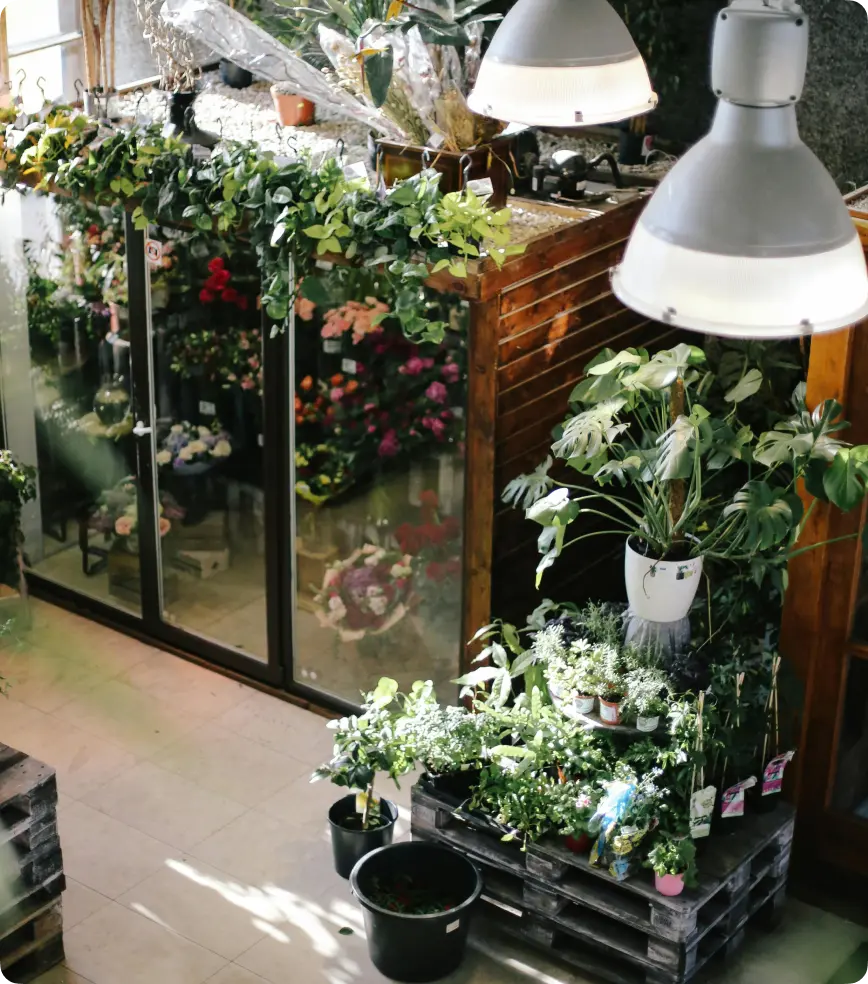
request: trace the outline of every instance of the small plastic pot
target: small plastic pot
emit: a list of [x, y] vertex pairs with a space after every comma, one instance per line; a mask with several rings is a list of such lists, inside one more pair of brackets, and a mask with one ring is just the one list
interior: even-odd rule
[[[482, 891], [482, 878], [476, 867], [464, 856], [446, 847], [421, 841], [390, 845], [368, 854], [357, 863], [350, 876], [351, 888], [362, 906], [369, 952], [372, 961], [381, 974], [393, 980], [415, 984], [439, 980], [454, 972], [463, 961], [472, 911]], [[434, 895], [440, 894], [454, 903], [447, 911], [424, 915], [395, 912], [377, 905], [370, 897], [376, 885], [386, 883], [400, 875], [410, 875]]]
[[660, 894], [671, 897], [679, 895], [684, 891], [684, 874], [680, 874], [674, 875], [670, 874], [662, 876], [655, 874], [655, 887]]
[[639, 731], [646, 732], [652, 732], [656, 730], [659, 724], [660, 719], [659, 715], [649, 716], [644, 716], [638, 715], [636, 721], [636, 726]]
[[600, 710], [599, 713], [602, 722], [609, 725], [619, 725], [621, 722], [621, 708], [620, 701], [608, 701], [601, 697], [599, 699]]
[[358, 819], [355, 794], [351, 794], [333, 803], [328, 815], [331, 831], [331, 838], [335, 870], [342, 878], [349, 878], [354, 867], [359, 860], [372, 851], [392, 843], [395, 823], [398, 817], [398, 810], [394, 803], [384, 799], [380, 801], [380, 816], [387, 819], [386, 823], [368, 830], [355, 829], [345, 826], [345, 822], [353, 818]]
[[251, 72], [223, 58], [219, 64], [219, 72], [221, 80], [227, 85], [236, 89], [242, 89], [250, 86], [253, 81], [253, 76]]
[[590, 851], [592, 843], [590, 836], [586, 833], [582, 833], [579, 837], [565, 836], [565, 846], [572, 852], [578, 854], [584, 854]]
[[274, 104], [280, 123], [284, 126], [309, 126], [315, 122], [315, 104], [301, 95], [284, 93], [272, 87], [271, 91]]

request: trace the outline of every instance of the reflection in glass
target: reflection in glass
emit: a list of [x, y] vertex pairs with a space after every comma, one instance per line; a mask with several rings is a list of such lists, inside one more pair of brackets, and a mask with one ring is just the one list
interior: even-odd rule
[[261, 659], [267, 660], [262, 424], [262, 341], [258, 303], [260, 283], [255, 253], [245, 244], [213, 239], [179, 229], [151, 228], [147, 245], [154, 351], [156, 408], [155, 461], [159, 499], [159, 525], [167, 530], [161, 541], [163, 616], [174, 624]]
[[11, 193], [2, 209], [2, 250], [5, 276], [11, 281], [2, 312], [5, 426], [8, 447], [24, 461], [38, 466], [39, 499], [24, 513], [25, 559], [37, 572], [63, 585], [137, 613], [141, 606], [134, 438], [132, 434], [131, 377], [123, 208], [98, 207], [74, 200]]
[[838, 761], [833, 799], [833, 806], [836, 810], [852, 813], [868, 821], [868, 661], [850, 656], [839, 738]]
[[[463, 332], [449, 332], [443, 343], [410, 343], [403, 335], [387, 285], [368, 270], [339, 268], [305, 279], [297, 304], [294, 346], [295, 584], [295, 677], [299, 681], [354, 701], [383, 675], [396, 678], [403, 689], [419, 678], [433, 679], [442, 698], [450, 699], [461, 650], [464, 445], [466, 362]], [[431, 317], [457, 320], [467, 313], [458, 299], [430, 294]]]

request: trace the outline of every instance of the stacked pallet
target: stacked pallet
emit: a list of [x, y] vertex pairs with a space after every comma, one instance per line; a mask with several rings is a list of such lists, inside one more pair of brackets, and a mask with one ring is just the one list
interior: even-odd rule
[[456, 807], [455, 801], [424, 780], [412, 789], [412, 837], [439, 841], [467, 855], [482, 870], [488, 913], [483, 913], [482, 925], [524, 940], [551, 953], [573, 967], [617, 984], [686, 984], [710, 960], [730, 957], [741, 947], [749, 921], [773, 926], [784, 902], [794, 824], [794, 810], [782, 803], [775, 812], [736, 819], [737, 831], [714, 836], [700, 844], [700, 886], [674, 898], [662, 896], [654, 889], [653, 874], [643, 869], [621, 883], [555, 838], [546, 838], [522, 851], [517, 843], [502, 841], [490, 821]]
[[0, 967], [7, 980], [20, 984], [33, 980], [64, 959], [62, 931], [62, 907], [61, 894], [65, 887], [57, 822], [57, 787], [54, 769], [0, 743]]

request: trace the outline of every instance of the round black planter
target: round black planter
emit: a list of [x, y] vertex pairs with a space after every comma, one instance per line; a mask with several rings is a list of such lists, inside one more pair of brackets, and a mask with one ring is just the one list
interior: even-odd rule
[[355, 794], [350, 794], [333, 804], [328, 813], [331, 830], [331, 837], [335, 869], [341, 877], [348, 878], [357, 862], [370, 852], [392, 843], [395, 823], [398, 817], [398, 812], [394, 803], [384, 799], [380, 801], [381, 816], [388, 818], [388, 823], [370, 830], [351, 829], [342, 825], [342, 821], [351, 817], [357, 817]]
[[245, 69], [240, 67], [229, 61], [224, 59], [219, 62], [219, 72], [221, 80], [227, 85], [233, 88], [240, 89], [248, 87], [252, 84], [253, 76], [251, 72]]
[[[404, 842], [379, 849], [367, 855], [355, 866], [350, 877], [351, 888], [362, 906], [370, 957], [376, 968], [387, 978], [411, 984], [436, 981], [454, 972], [463, 961], [472, 910], [483, 888], [481, 874], [467, 858], [448, 848], [425, 842]], [[370, 894], [377, 881], [394, 877], [409, 874], [425, 884], [434, 894], [442, 892], [444, 897], [459, 900], [448, 911], [426, 915], [401, 914], [385, 909], [371, 901]]]

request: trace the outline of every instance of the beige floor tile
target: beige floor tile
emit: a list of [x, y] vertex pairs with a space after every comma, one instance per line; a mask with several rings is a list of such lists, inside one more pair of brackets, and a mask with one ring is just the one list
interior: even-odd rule
[[129, 669], [153, 652], [153, 647], [137, 640], [117, 633], [105, 626], [59, 609], [54, 609], [50, 616], [46, 613], [45, 621], [37, 621], [29, 632], [22, 637], [27, 646], [60, 655], [64, 661], [93, 676], [110, 679]]
[[61, 793], [73, 799], [78, 799], [101, 786], [136, 764], [136, 756], [115, 743], [68, 724], [58, 727], [52, 717], [47, 722], [52, 726], [34, 725], [20, 732], [21, 742], [28, 754], [49, 764], [56, 769], [58, 789]]
[[246, 699], [251, 691], [245, 685], [171, 654], [154, 650], [148, 658], [140, 662], [123, 675], [123, 681], [176, 711], [193, 715], [204, 720], [215, 718]]
[[100, 909], [109, 904], [111, 900], [105, 896], [84, 885], [67, 875], [66, 880], [66, 887], [63, 897], [63, 925], [65, 931], [71, 930], [74, 926], [88, 918]]
[[15, 700], [12, 695], [0, 696], [0, 741], [14, 748], [18, 748], [26, 743], [26, 738], [33, 733], [41, 733], [57, 727], [52, 718], [40, 711], [28, 705]]
[[292, 826], [253, 809], [191, 849], [191, 855], [225, 871], [256, 888], [271, 886], [292, 892], [305, 899], [315, 899], [341, 881], [332, 869], [331, 850], [326, 827], [314, 832]]
[[186, 858], [178, 861], [170, 861], [166, 866], [119, 898], [119, 902], [173, 930], [181, 935], [229, 960], [235, 959], [264, 936], [262, 907], [255, 904], [256, 891], [227, 874], [196, 859]]
[[158, 702], [150, 695], [119, 680], [110, 680], [62, 706], [56, 713], [57, 718], [90, 733], [121, 745], [139, 757], [147, 757], [203, 723], [202, 719], [189, 712], [179, 713], [178, 708]]
[[32, 984], [94, 984], [80, 975], [75, 973], [64, 965], [58, 965], [36, 979]]
[[171, 847], [79, 802], [74, 802], [65, 807], [60, 815], [59, 828], [66, 874], [89, 888], [113, 899], [125, 892], [161, 868], [170, 859], [178, 857], [178, 852]]
[[74, 697], [83, 695], [110, 677], [91, 668], [67, 650], [47, 651], [33, 646], [25, 642], [19, 649], [0, 651], [0, 674], [4, 677], [15, 699], [45, 712], [51, 713]]
[[223, 958], [181, 937], [144, 916], [116, 903], [113, 903], [65, 934], [66, 963], [69, 967], [95, 984], [201, 984], [216, 973], [225, 963]]
[[245, 806], [203, 788], [192, 781], [148, 762], [142, 762], [86, 797], [87, 804], [167, 844], [185, 850], [219, 830], [246, 811]]
[[346, 790], [337, 787], [325, 779], [311, 783], [308, 769], [288, 785], [265, 800], [261, 806], [262, 811], [270, 816], [290, 824], [306, 826], [313, 824], [325, 824], [328, 811], [334, 802], [347, 794]]
[[304, 766], [296, 760], [258, 743], [213, 724], [206, 724], [155, 754], [151, 760], [161, 767], [195, 781], [205, 788], [243, 804], [250, 808], [258, 806], [266, 799], [287, 785], [304, 771]]
[[209, 984], [269, 984], [264, 979], [254, 974], [235, 964], [231, 964], [220, 971], [206, 983]]
[[308, 766], [315, 765], [331, 756], [333, 740], [326, 726], [326, 719], [287, 702], [260, 692], [252, 692], [245, 701], [227, 712], [215, 722], [222, 727], [297, 759]]

